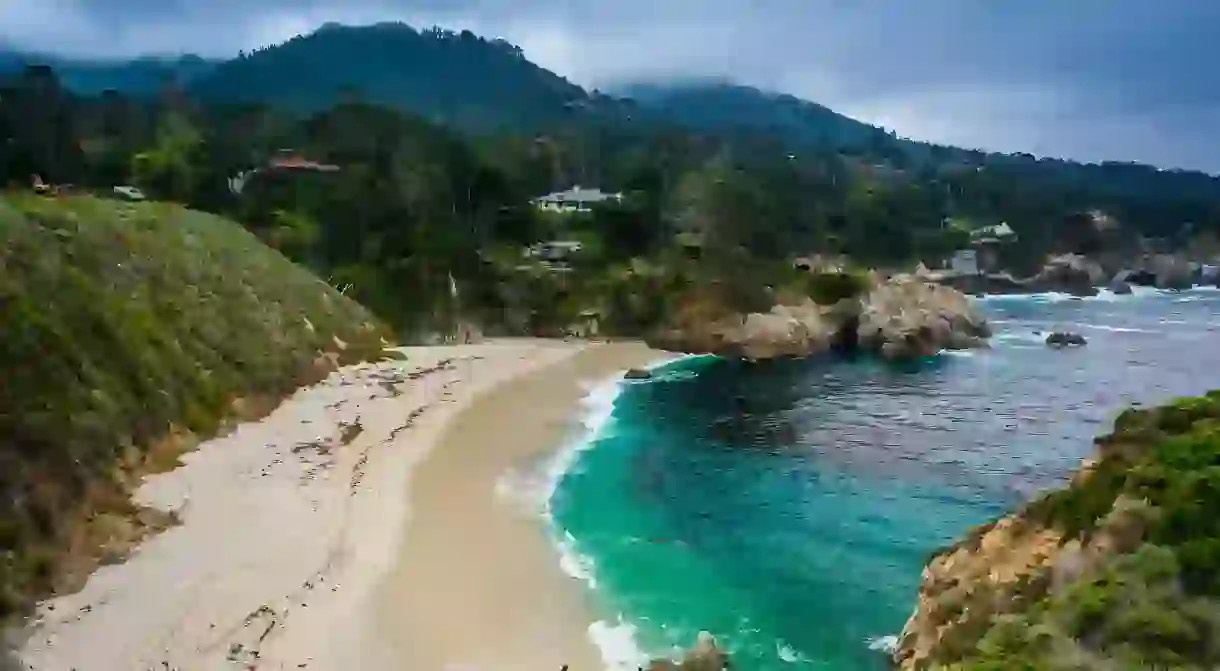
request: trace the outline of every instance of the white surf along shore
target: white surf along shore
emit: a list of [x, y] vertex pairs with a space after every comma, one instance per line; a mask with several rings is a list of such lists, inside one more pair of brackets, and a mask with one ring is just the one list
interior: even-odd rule
[[[629, 381], [623, 379], [623, 371], [619, 370], [610, 375], [583, 383], [576, 432], [563, 440], [560, 448], [550, 455], [540, 467], [511, 469], [495, 483], [498, 496], [540, 517], [558, 554], [560, 567], [564, 574], [583, 583], [591, 593], [598, 589], [596, 561], [581, 552], [577, 539], [557, 525], [553, 515], [552, 498], [567, 473], [576, 466], [583, 453], [594, 447], [597, 441], [613, 429], [612, 423], [615, 404], [627, 384], [648, 384], [651, 380]], [[594, 612], [596, 619], [588, 626], [588, 637], [598, 649], [603, 667], [609, 671], [631, 671], [648, 666], [652, 657], [636, 643], [637, 626], [623, 613]], [[655, 371], [678, 361], [712, 357], [704, 354], [682, 355], [656, 353], [656, 357], [638, 368]], [[682, 650], [672, 650], [670, 654], [680, 654]]]
[[[146, 541], [125, 562], [99, 569], [80, 592], [51, 599], [39, 606], [19, 656], [33, 671], [91, 671], [257, 669], [406, 669], [432, 671], [395, 642], [393, 627], [378, 619], [374, 599], [413, 540], [413, 471], [441, 440], [480, 396], [587, 352], [620, 346], [524, 339], [495, 341], [477, 345], [401, 348], [407, 359], [342, 368], [318, 385], [298, 391], [263, 420], [240, 425], [231, 434], [207, 442], [185, 456], [181, 468], [149, 478], [134, 494], [138, 503], [177, 512], [182, 523]], [[485, 562], [495, 562], [496, 548], [485, 549], [455, 528], [446, 552], [485, 555]], [[427, 608], [429, 599], [445, 599], [439, 585], [402, 586], [417, 595], [410, 607]], [[648, 349], [638, 346], [626, 359], [638, 360]], [[488, 430], [503, 437], [512, 427], [489, 426]], [[570, 413], [579, 399], [568, 396]]]

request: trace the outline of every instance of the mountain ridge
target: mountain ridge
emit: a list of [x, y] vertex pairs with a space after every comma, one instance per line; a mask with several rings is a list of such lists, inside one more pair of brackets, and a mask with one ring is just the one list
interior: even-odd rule
[[47, 53], [19, 51], [0, 45], [0, 74], [15, 72], [32, 65], [44, 65], [52, 68], [66, 87], [81, 95], [95, 95], [111, 89], [134, 95], [146, 95], [154, 93], [168, 81], [183, 85], [206, 73], [217, 65], [218, 61], [205, 59], [195, 54], [167, 55], [149, 55], [131, 59], [96, 59], [63, 57]]
[[[621, 82], [602, 90], [583, 87], [529, 60], [521, 48], [505, 40], [435, 27], [418, 30], [404, 23], [386, 22], [356, 26], [328, 23], [311, 32], [225, 60], [211, 61], [184, 54], [169, 68], [163, 55], [120, 62], [24, 55], [26, 62], [41, 60], [53, 66], [68, 89], [87, 95], [109, 88], [139, 95], [154, 93], [170, 77], [202, 102], [267, 104], [307, 114], [352, 98], [395, 107], [462, 130], [480, 133], [502, 131], [536, 133], [588, 120], [639, 131], [641, 122], [655, 122], [718, 135], [741, 133], [773, 136], [797, 151], [814, 147], [859, 155], [862, 167], [935, 172], [998, 165], [1016, 173], [1035, 171], [1044, 180], [1080, 179], [1062, 174], [1076, 166], [1118, 169], [1122, 179], [1159, 182], [1185, 175], [1192, 191], [1220, 189], [1220, 178], [1198, 170], [1162, 169], [1131, 161], [1088, 162], [1016, 152], [1005, 153], [929, 143], [907, 138], [794, 95], [743, 84], [721, 77], [692, 77]], [[18, 67], [24, 56], [0, 46], [0, 74]]]

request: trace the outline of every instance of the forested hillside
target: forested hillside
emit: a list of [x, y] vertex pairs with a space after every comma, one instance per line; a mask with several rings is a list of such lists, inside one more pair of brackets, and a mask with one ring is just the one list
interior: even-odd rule
[[[686, 240], [778, 265], [799, 254], [848, 255], [859, 264], [886, 267], [938, 266], [981, 227], [1007, 221], [1018, 238], [1004, 253], [1003, 265], [1020, 273], [1040, 266], [1047, 253], [1088, 250], [1094, 214], [1118, 225], [1109, 236], [1134, 249], [1151, 238], [1157, 247], [1179, 248], [1220, 232], [1220, 181], [1208, 175], [1127, 164], [1086, 165], [1025, 155], [998, 155], [908, 141], [804, 101], [713, 81], [637, 89], [638, 101], [590, 93], [533, 64], [513, 44], [460, 33], [387, 24], [361, 28], [335, 26], [233, 59], [188, 82], [146, 94], [81, 95], [52, 68], [27, 67], [8, 78], [0, 92], [0, 167], [7, 183], [29, 184], [32, 175], [95, 190], [133, 182], [151, 196], [233, 216], [267, 241], [372, 307], [405, 334], [428, 333], [465, 311], [491, 328], [554, 330], [594, 303], [600, 310], [635, 263], [663, 269]], [[577, 184], [625, 194], [622, 201], [574, 218], [537, 212], [530, 199]], [[522, 255], [526, 245], [554, 238], [580, 239], [584, 248], [568, 274], [550, 273]], [[336, 170], [262, 170], [281, 149]], [[636, 303], [633, 310], [655, 315], [659, 306]], [[241, 176], [250, 185], [237, 194], [230, 181]], [[465, 300], [453, 301], [450, 277]], [[537, 278], [521, 271], [533, 263]], [[618, 321], [637, 324], [638, 313]]]
[[324, 109], [338, 102], [358, 100], [401, 108], [460, 128], [484, 130], [507, 128], [536, 127], [562, 119], [587, 98], [583, 89], [528, 61], [519, 48], [501, 40], [486, 40], [467, 31], [455, 33], [437, 29], [418, 31], [401, 24], [386, 23], [362, 28], [328, 25], [311, 34], [240, 56], [223, 64], [190, 84], [190, 92], [205, 103], [265, 103], [297, 111], [310, 112]]

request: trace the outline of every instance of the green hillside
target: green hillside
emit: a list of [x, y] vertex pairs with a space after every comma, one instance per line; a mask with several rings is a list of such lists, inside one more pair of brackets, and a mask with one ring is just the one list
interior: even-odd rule
[[205, 102], [258, 102], [301, 111], [318, 111], [352, 98], [406, 109], [425, 117], [469, 129], [532, 127], [561, 119], [587, 97], [583, 89], [527, 60], [519, 48], [501, 40], [486, 40], [467, 31], [458, 33], [437, 29], [418, 31], [403, 24], [387, 23], [364, 27], [325, 26], [315, 32], [229, 60], [191, 84], [190, 92]]
[[721, 131], [729, 129], [764, 131], [789, 139], [797, 146], [854, 147], [883, 146], [900, 142], [880, 128], [847, 117], [819, 104], [784, 94], [771, 93], [752, 87], [716, 80], [704, 81], [700, 80], [660, 84], [655, 83], [626, 85], [616, 90], [638, 103], [641, 108], [662, 117], [695, 128], [712, 131]]
[[0, 615], [13, 614], [31, 597], [69, 586], [98, 561], [119, 555], [145, 532], [169, 521], [131, 506], [126, 492], [141, 474], [170, 466], [194, 438], [214, 435], [225, 418], [258, 414], [299, 384], [319, 379], [331, 366], [321, 353], [334, 351], [345, 362], [379, 354], [382, 330], [367, 311], [267, 247], [236, 223], [167, 203], [129, 204], [83, 196], [51, 198], [11, 194], [0, 196], [0, 395]]

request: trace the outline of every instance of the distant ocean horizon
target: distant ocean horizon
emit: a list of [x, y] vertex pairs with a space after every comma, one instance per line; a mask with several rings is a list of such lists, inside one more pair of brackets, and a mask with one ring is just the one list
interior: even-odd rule
[[[1103, 295], [1085, 300], [1058, 294], [986, 297], [979, 304], [997, 330], [989, 350], [950, 352], [912, 365], [822, 357], [799, 361], [736, 362], [708, 356], [686, 357], [657, 366], [651, 381], [606, 380], [584, 398], [586, 435], [547, 466], [546, 516], [567, 572], [585, 580], [594, 591], [599, 620], [589, 631], [611, 668], [630, 669], [693, 644], [698, 631], [708, 630], [732, 652], [735, 670], [808, 669], [851, 671], [887, 668], [885, 653], [915, 605], [920, 574], [927, 557], [974, 525], [1008, 512], [1039, 491], [1063, 483], [1122, 408], [1220, 388], [1220, 290], [1199, 288], [1178, 293], [1140, 289], [1132, 296]], [[1047, 331], [1075, 330], [1090, 340], [1084, 348], [1053, 350], [1042, 342]]]

